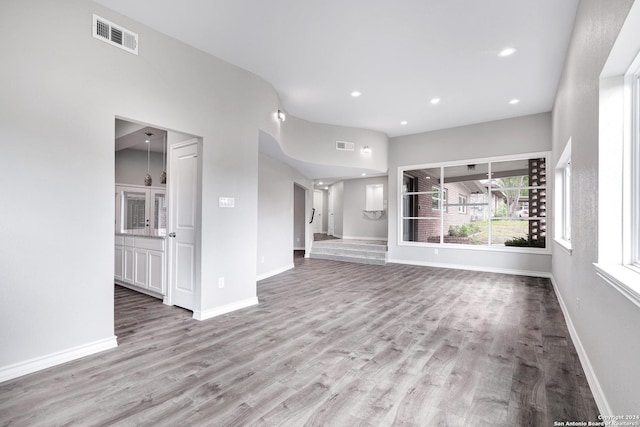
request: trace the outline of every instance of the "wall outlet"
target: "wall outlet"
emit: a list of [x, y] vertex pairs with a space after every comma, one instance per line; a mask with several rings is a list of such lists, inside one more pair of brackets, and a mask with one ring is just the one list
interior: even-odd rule
[[298, 237], [297, 236], [296, 240], [299, 244], [300, 241], [300, 238]]
[[260, 262], [263, 264], [265, 261], [265, 257], [263, 256], [261, 256]]
[[434, 254], [437, 255], [439, 254], [439, 250], [437, 249], [438, 248], [434, 249]]
[[220, 288], [224, 288], [225, 282], [225, 281], [224, 277], [220, 277], [218, 280], [218, 287]]
[[581, 307], [581, 304], [580, 299], [578, 296], [576, 299], [576, 309], [579, 311]]

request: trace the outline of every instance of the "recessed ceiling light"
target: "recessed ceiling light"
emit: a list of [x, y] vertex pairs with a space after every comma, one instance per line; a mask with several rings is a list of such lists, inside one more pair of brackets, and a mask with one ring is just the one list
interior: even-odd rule
[[329, 190], [327, 189], [330, 187], [326, 186], [324, 188], [325, 190]]
[[317, 185], [323, 185], [323, 182], [321, 181], [317, 183], [319, 184]]
[[366, 173], [363, 173], [360, 175], [365, 176], [366, 176]]
[[518, 99], [513, 99], [509, 101], [509, 104], [514, 105], [519, 103], [521, 101]]
[[409, 123], [405, 120], [400, 122], [401, 125], [405, 125]]
[[435, 105], [440, 103], [441, 99], [439, 98], [432, 98], [430, 101], [431, 104]]
[[359, 91], [354, 91], [350, 93], [352, 97], [357, 97], [361, 96], [362, 93]]
[[516, 52], [516, 49], [511, 47], [508, 47], [499, 52], [498, 56], [503, 57], [505, 57], [510, 56]]

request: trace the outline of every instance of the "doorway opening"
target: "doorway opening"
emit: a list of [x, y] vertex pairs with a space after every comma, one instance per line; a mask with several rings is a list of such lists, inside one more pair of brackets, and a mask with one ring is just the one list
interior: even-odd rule
[[199, 155], [202, 139], [186, 134], [121, 118], [115, 118], [115, 241], [114, 280], [115, 284], [161, 299], [165, 305], [174, 305], [193, 311], [199, 290], [198, 275], [200, 254], [199, 245], [200, 240], [201, 168]]
[[306, 198], [307, 190], [303, 187], [294, 183], [293, 188], [293, 237], [294, 259], [305, 256], [307, 223], [306, 216]]

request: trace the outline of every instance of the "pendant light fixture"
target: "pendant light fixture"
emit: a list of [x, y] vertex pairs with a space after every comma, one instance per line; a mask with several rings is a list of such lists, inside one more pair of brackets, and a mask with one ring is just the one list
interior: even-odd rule
[[147, 139], [145, 141], [147, 144], [148, 151], [147, 162], [147, 172], [144, 179], [144, 185], [147, 186], [151, 186], [152, 184], [152, 178], [150, 172], [150, 151], [151, 139], [152, 133], [146, 132], [148, 133], [144, 133], [147, 135]]
[[166, 184], [166, 179], [167, 175], [166, 170], [165, 157], [166, 143], [167, 145], [166, 138], [166, 132], [164, 133], [163, 150], [163, 170], [160, 176], [160, 183], [162, 184]]

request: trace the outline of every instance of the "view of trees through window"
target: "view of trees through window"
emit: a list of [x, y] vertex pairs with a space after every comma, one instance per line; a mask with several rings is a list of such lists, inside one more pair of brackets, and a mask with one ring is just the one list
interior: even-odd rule
[[402, 242], [412, 242], [479, 245], [493, 245], [546, 248], [546, 159], [542, 157], [471, 164], [459, 164], [403, 170], [401, 214], [402, 230]]

